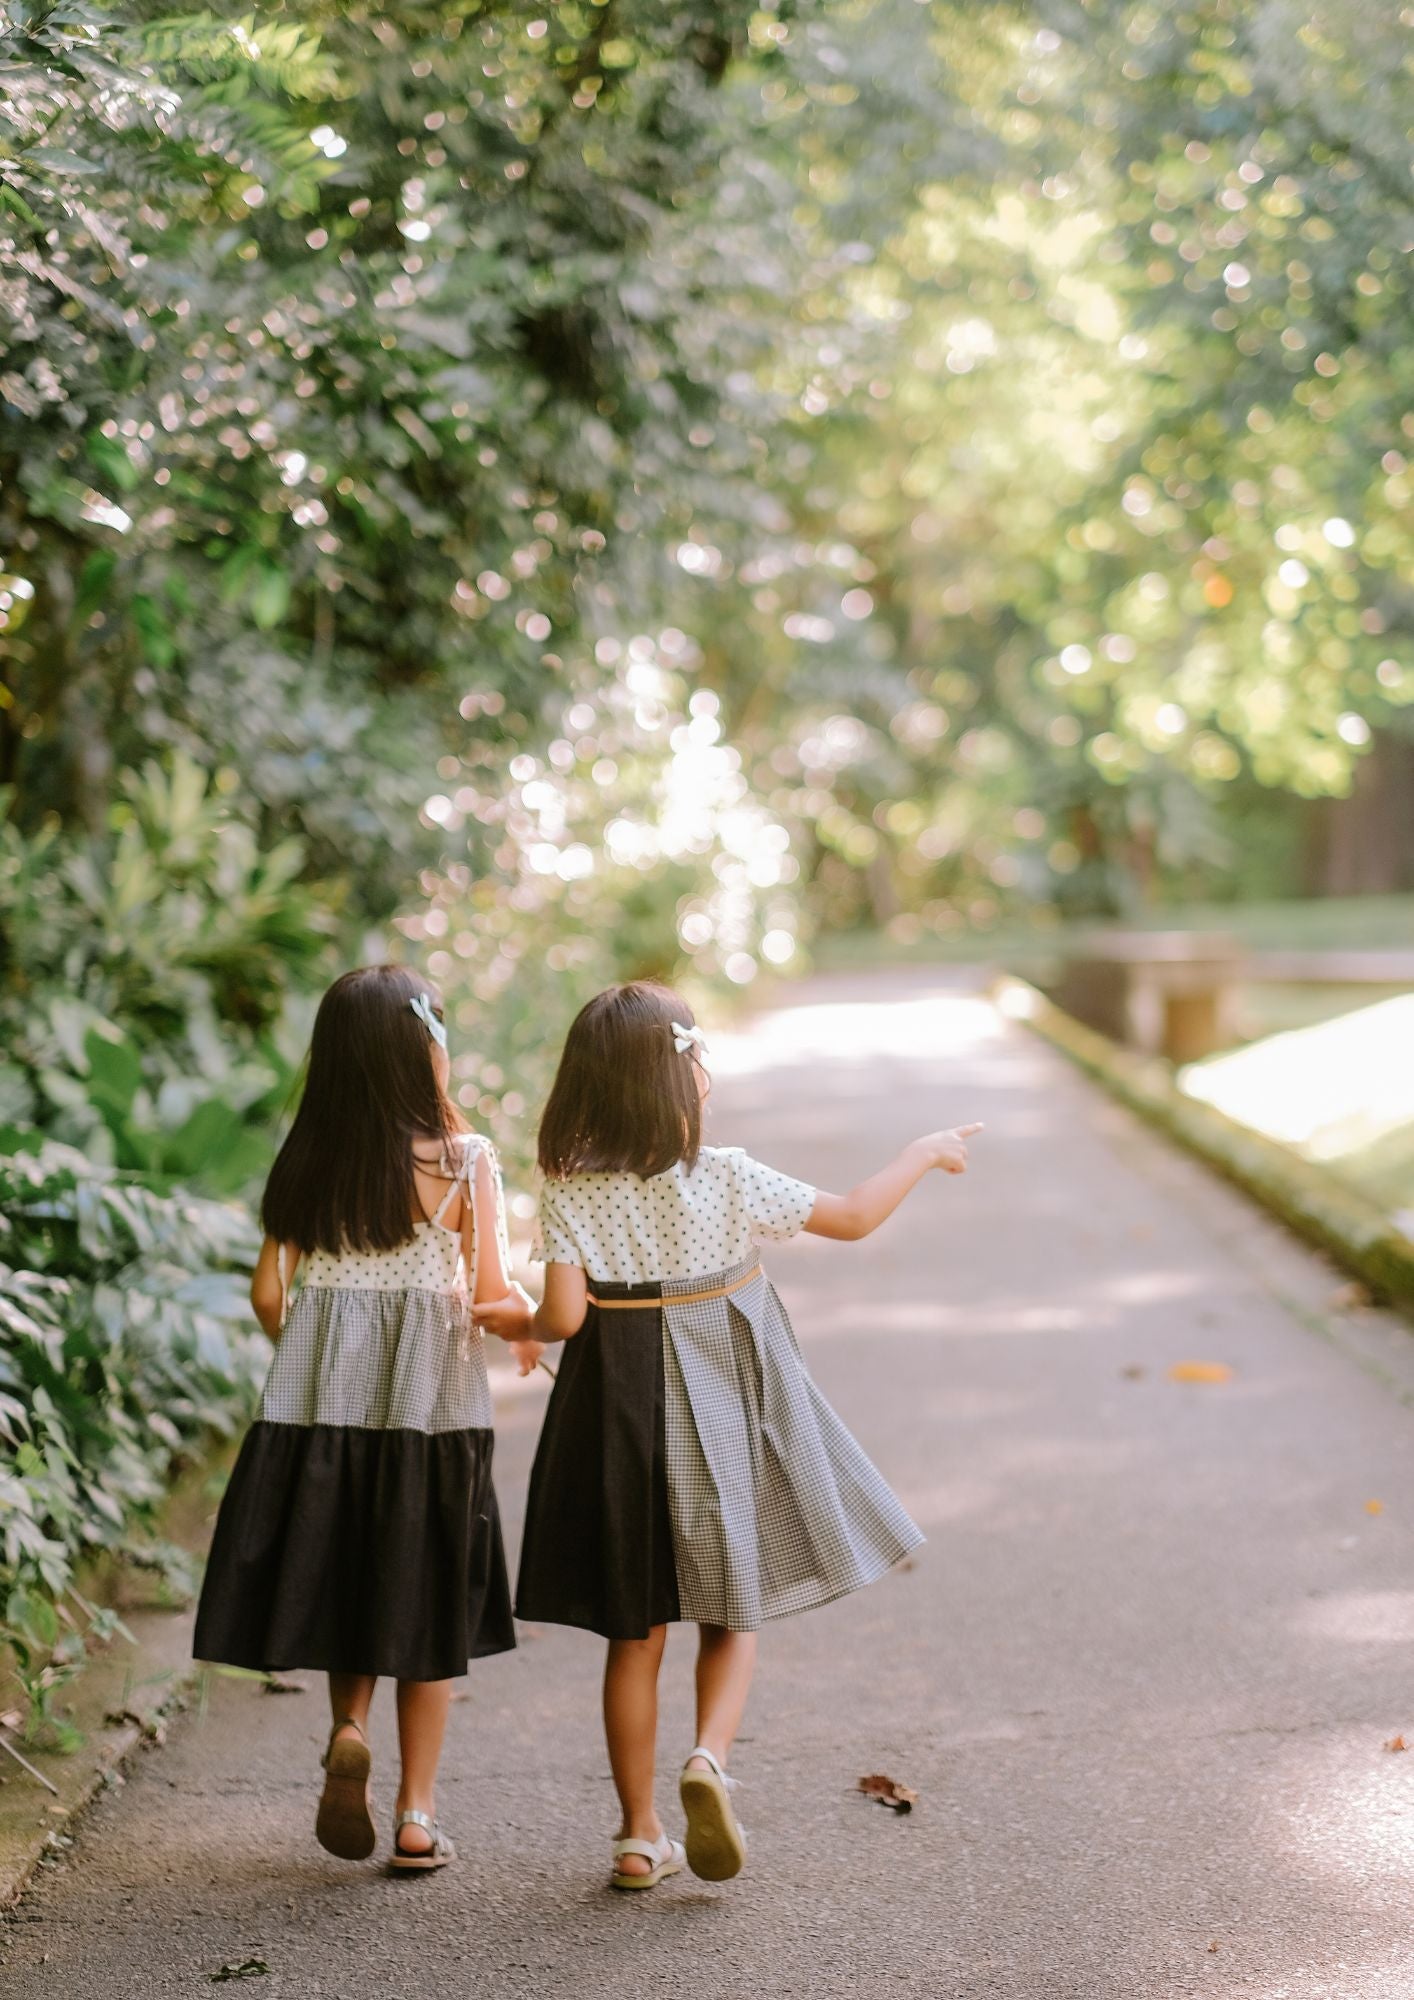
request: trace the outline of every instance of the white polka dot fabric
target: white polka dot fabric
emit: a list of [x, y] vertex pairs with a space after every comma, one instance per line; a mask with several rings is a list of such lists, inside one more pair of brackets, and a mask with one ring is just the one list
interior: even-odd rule
[[633, 1284], [690, 1279], [722, 1271], [748, 1258], [760, 1242], [786, 1240], [805, 1227], [817, 1196], [814, 1187], [756, 1161], [741, 1148], [704, 1147], [690, 1172], [683, 1162], [650, 1179], [630, 1174], [586, 1173], [546, 1184], [540, 1199], [538, 1230], [531, 1254], [539, 1261], [583, 1266], [592, 1282]]

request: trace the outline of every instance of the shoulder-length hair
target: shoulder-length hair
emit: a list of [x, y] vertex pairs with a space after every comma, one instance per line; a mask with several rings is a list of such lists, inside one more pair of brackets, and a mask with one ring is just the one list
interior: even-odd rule
[[406, 968], [387, 964], [356, 969], [338, 978], [323, 997], [316, 1016], [301, 1099], [292, 1127], [272, 1167], [262, 1201], [262, 1223], [267, 1235], [305, 1251], [390, 1250], [411, 1240], [418, 1201], [413, 1164], [414, 1141], [440, 1138], [450, 1166], [453, 1139], [466, 1125], [436, 1079], [431, 1033], [410, 1003], [423, 994], [440, 1015], [440, 1000], [430, 982]]
[[582, 1009], [571, 1026], [539, 1130], [538, 1159], [542, 1172], [552, 1180], [583, 1172], [630, 1172], [647, 1178], [661, 1173], [683, 1160], [691, 1169], [700, 1152], [702, 1117], [694, 1052], [678, 1053], [672, 1024], [695, 1025], [692, 1012], [678, 995], [656, 983], [632, 982], [602, 991]]

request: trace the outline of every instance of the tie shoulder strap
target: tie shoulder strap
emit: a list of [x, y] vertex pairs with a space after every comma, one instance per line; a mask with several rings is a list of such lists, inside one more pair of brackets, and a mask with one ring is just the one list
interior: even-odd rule
[[468, 1286], [472, 1299], [476, 1297], [479, 1260], [479, 1232], [476, 1225], [475, 1183], [477, 1162], [484, 1154], [490, 1170], [494, 1208], [494, 1228], [503, 1271], [509, 1276], [511, 1265], [502, 1176], [495, 1148], [490, 1139], [478, 1132], [465, 1135], [463, 1161], [466, 1197], [463, 1226], [464, 1259]]

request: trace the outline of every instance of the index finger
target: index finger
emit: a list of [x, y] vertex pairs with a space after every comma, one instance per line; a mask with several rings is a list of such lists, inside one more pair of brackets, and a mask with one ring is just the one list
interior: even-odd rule
[[956, 1137], [965, 1138], [983, 1130], [985, 1126], [980, 1122], [974, 1122], [954, 1128]]

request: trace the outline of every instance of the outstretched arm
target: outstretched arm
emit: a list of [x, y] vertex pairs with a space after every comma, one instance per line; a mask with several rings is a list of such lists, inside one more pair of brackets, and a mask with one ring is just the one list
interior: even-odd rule
[[809, 1233], [836, 1240], [856, 1241], [872, 1233], [889, 1217], [926, 1173], [935, 1168], [957, 1175], [967, 1170], [967, 1138], [983, 1129], [979, 1122], [935, 1133], [909, 1143], [891, 1163], [844, 1195], [818, 1193], [805, 1229]]

